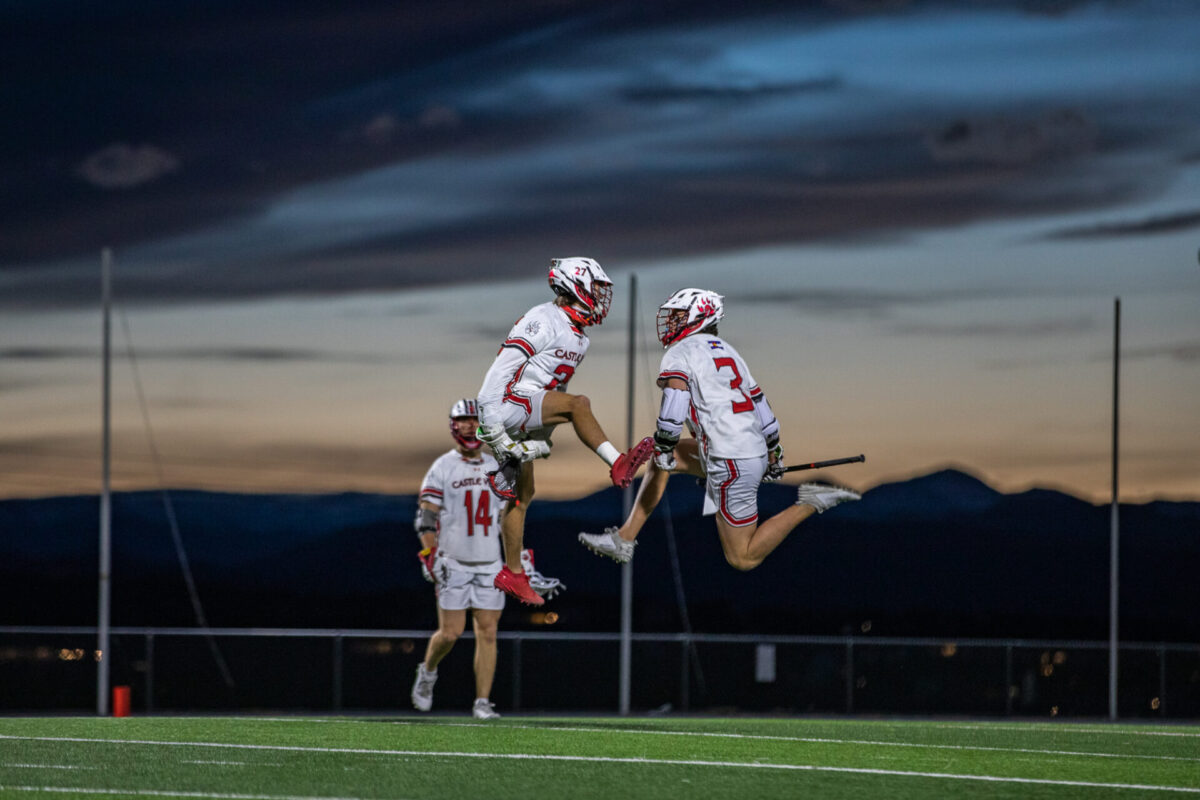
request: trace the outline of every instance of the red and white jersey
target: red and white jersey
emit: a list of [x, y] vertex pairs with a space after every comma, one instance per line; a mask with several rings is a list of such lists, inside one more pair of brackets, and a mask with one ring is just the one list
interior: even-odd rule
[[586, 354], [590, 340], [564, 311], [551, 301], [531, 309], [514, 324], [487, 374], [477, 395], [480, 424], [486, 424], [500, 420], [501, 403], [508, 402], [529, 408], [529, 397], [539, 391], [560, 389], [566, 386]]
[[720, 459], [751, 458], [766, 455], [767, 449], [754, 401], [761, 393], [744, 360], [728, 342], [713, 334], [703, 332], [690, 335], [673, 344], [663, 356], [658, 379], [679, 378], [688, 384], [691, 406], [688, 414], [696, 426], [702, 449], [707, 457]]
[[501, 555], [500, 518], [503, 504], [495, 500], [487, 484], [486, 472], [498, 468], [495, 459], [489, 454], [481, 454], [473, 460], [465, 458], [456, 450], [451, 450], [435, 460], [423, 479], [419, 499], [440, 506], [437, 535], [439, 552], [457, 562], [467, 571], [484, 572], [499, 570]]

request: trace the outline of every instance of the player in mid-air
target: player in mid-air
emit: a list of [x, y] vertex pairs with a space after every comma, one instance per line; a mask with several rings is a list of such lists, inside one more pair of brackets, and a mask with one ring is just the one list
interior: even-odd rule
[[[450, 409], [450, 430], [456, 446], [435, 460], [423, 479], [414, 523], [422, 548], [419, 554], [423, 576], [435, 585], [439, 628], [430, 639], [411, 691], [412, 705], [422, 712], [431, 710], [438, 663], [448, 654], [465, 628], [467, 609], [471, 610], [475, 642], [474, 665], [476, 692], [472, 715], [480, 720], [500, 717], [489, 700], [496, 664], [498, 622], [505, 603], [505, 595], [491, 584], [501, 567], [499, 509], [486, 482], [486, 472], [497, 467], [494, 459], [482, 450], [476, 432], [479, 418], [475, 399], [461, 399]], [[550, 596], [565, 588], [558, 579], [545, 577], [533, 568], [532, 552], [526, 549], [521, 555], [534, 590]]]
[[[627, 519], [620, 527], [610, 527], [600, 534], [579, 533], [579, 541], [592, 550], [623, 563], [632, 559], [637, 535], [664, 493], [670, 472], [680, 470], [706, 480], [705, 515], [716, 513], [716, 524], [726, 561], [738, 570], [749, 570], [759, 565], [804, 519], [845, 502], [861, 499], [857, 493], [843, 488], [818, 484], [801, 484], [796, 503], [759, 524], [757, 494], [759, 482], [778, 480], [785, 474], [779, 424], [744, 360], [729, 342], [718, 336], [718, 322], [724, 317], [722, 296], [708, 290], [689, 288], [674, 292], [657, 311], [657, 336], [665, 348], [657, 382], [663, 393], [653, 441], [656, 453]], [[685, 423], [697, 437], [680, 441]]]
[[585, 356], [590, 342], [585, 328], [602, 323], [612, 304], [612, 282], [597, 262], [591, 258], [575, 257], [552, 259], [547, 280], [556, 297], [552, 301], [533, 307], [513, 325], [486, 375], [478, 395], [480, 420], [479, 437], [493, 449], [499, 467], [488, 475], [491, 488], [506, 501], [502, 521], [505, 564], [496, 577], [495, 586], [523, 602], [540, 606], [544, 599], [532, 589], [520, 563], [526, 510], [534, 494], [533, 461], [550, 455], [550, 435], [556, 425], [570, 422], [578, 438], [610, 466], [610, 477], [614, 485], [623, 488], [631, 484], [638, 469], [654, 454], [653, 442], [648, 436], [623, 455], [610, 443], [593, 414], [587, 396], [566, 393], [567, 386]]

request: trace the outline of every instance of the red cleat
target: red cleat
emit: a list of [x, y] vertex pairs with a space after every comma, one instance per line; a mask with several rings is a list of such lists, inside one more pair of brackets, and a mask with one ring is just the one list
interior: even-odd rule
[[639, 468], [651, 459], [654, 452], [654, 440], [650, 437], [646, 437], [638, 443], [626, 453], [620, 456], [610, 469], [610, 476], [613, 484], [619, 488], [626, 488], [632, 483]]
[[494, 587], [522, 602], [530, 605], [539, 606], [544, 604], [545, 600], [531, 588], [528, 575], [523, 572], [519, 574], [512, 572], [506, 564], [496, 576], [493, 583]]

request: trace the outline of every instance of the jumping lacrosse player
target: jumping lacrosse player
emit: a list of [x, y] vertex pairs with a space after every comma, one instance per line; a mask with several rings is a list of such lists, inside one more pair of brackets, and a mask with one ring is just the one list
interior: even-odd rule
[[[423, 479], [414, 525], [423, 548], [418, 555], [425, 579], [434, 583], [439, 627], [430, 640], [411, 691], [413, 706], [422, 712], [431, 710], [438, 663], [448, 654], [465, 628], [467, 609], [471, 610], [475, 641], [474, 665], [476, 692], [472, 715], [479, 720], [499, 718], [489, 698], [496, 665], [496, 632], [506, 598], [492, 583], [501, 566], [501, 548], [499, 530], [499, 503], [493, 503], [485, 472], [498, 466], [492, 457], [481, 450], [481, 441], [475, 436], [479, 418], [475, 399], [461, 399], [450, 409], [450, 430], [456, 446], [435, 461]], [[565, 588], [558, 579], [545, 577], [533, 568], [532, 551], [524, 550], [521, 556], [533, 590], [551, 596]]]
[[603, 323], [612, 301], [612, 283], [595, 259], [576, 257], [551, 260], [548, 282], [555, 294], [554, 300], [531, 308], [512, 328], [485, 377], [478, 395], [480, 420], [479, 437], [493, 449], [499, 467], [487, 474], [490, 487], [506, 502], [501, 521], [506, 563], [494, 580], [496, 587], [527, 604], [540, 605], [545, 601], [532, 588], [520, 562], [526, 509], [534, 494], [533, 461], [550, 455], [550, 435], [556, 425], [570, 422], [578, 438], [610, 466], [610, 479], [619, 488], [630, 486], [639, 468], [653, 456], [654, 444], [648, 436], [623, 455], [608, 440], [592, 412], [587, 396], [567, 394], [565, 389], [587, 352], [589, 341], [585, 328]]
[[[717, 324], [723, 317], [723, 297], [711, 291], [689, 288], [675, 292], [659, 308], [656, 320], [658, 338], [666, 349], [657, 381], [663, 393], [653, 441], [656, 453], [628, 517], [622, 526], [607, 528], [603, 534], [579, 533], [579, 541], [593, 551], [624, 563], [632, 558], [638, 533], [661, 498], [672, 470], [706, 479], [705, 515], [716, 513], [716, 526], [727, 562], [740, 571], [757, 567], [804, 519], [844, 502], [861, 499], [857, 493], [843, 488], [806, 483], [799, 487], [797, 502], [759, 525], [756, 492], [761, 481], [779, 480], [785, 474], [779, 423], [741, 356], [731, 344], [718, 336]], [[679, 441], [685, 423], [697, 438]]]

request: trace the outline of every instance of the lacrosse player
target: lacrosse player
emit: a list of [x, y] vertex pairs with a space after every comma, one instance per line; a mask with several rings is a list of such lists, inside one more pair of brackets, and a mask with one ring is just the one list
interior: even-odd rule
[[[797, 502], [759, 525], [756, 491], [760, 482], [778, 480], [785, 474], [779, 423], [744, 361], [731, 344], [718, 336], [717, 324], [723, 317], [723, 297], [709, 290], [689, 288], [675, 292], [659, 308], [656, 319], [657, 336], [666, 349], [656, 383], [664, 390], [653, 440], [656, 453], [629, 516], [621, 527], [608, 527], [603, 534], [579, 533], [579, 541], [593, 551], [622, 563], [632, 559], [637, 535], [662, 496], [672, 470], [705, 478], [705, 515], [716, 514], [716, 526], [727, 562], [738, 570], [749, 570], [759, 565], [801, 521], [844, 502], [861, 499], [857, 493], [843, 488], [814, 484], [800, 485]], [[679, 441], [685, 423], [696, 438]]]
[[576, 257], [551, 260], [548, 279], [556, 299], [530, 309], [512, 328], [485, 377], [478, 395], [480, 422], [479, 437], [492, 448], [499, 465], [487, 475], [492, 490], [506, 502], [502, 518], [505, 564], [495, 578], [495, 586], [526, 604], [541, 605], [544, 599], [531, 588], [520, 561], [526, 510], [534, 494], [533, 461], [550, 455], [550, 435], [556, 425], [571, 422], [577, 437], [610, 466], [610, 479], [620, 489], [629, 486], [639, 468], [653, 456], [654, 443], [648, 436], [623, 455], [609, 441], [593, 415], [588, 397], [565, 393], [568, 384], [587, 352], [589, 341], [585, 328], [601, 324], [610, 309], [613, 284], [595, 259]]
[[[414, 707], [421, 711], [431, 710], [438, 663], [450, 652], [465, 626], [467, 609], [471, 610], [475, 641], [474, 665], [476, 688], [473, 716], [478, 719], [494, 719], [500, 717], [489, 700], [496, 664], [496, 633], [506, 596], [491, 584], [501, 565], [498, 503], [493, 503], [485, 472], [496, 467], [495, 459], [481, 450], [481, 442], [476, 436], [478, 413], [475, 399], [460, 399], [450, 409], [450, 431], [456, 446], [435, 461], [423, 478], [414, 525], [423, 548], [418, 555], [424, 577], [435, 585], [439, 629], [431, 637], [423, 661], [418, 667], [411, 694]], [[565, 588], [558, 579], [546, 577], [533, 568], [532, 552], [526, 549], [521, 555], [531, 586], [538, 592], [552, 596]]]

